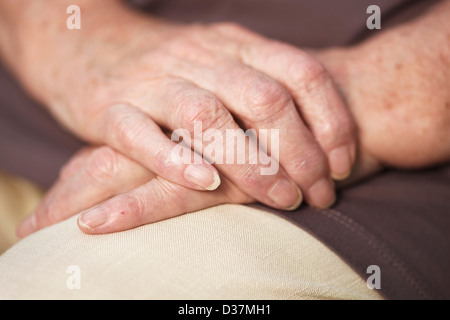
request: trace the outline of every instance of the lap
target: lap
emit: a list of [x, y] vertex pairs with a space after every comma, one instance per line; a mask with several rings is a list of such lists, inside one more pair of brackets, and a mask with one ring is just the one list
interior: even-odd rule
[[[375, 290], [369, 290], [364, 279], [360, 278], [345, 262], [319, 241], [297, 226], [274, 214], [246, 206], [236, 205], [223, 205], [124, 232], [100, 236], [88, 236], [77, 229], [75, 217], [40, 231], [22, 240], [0, 257], [0, 298], [5, 299], [221, 299], [374, 299], [380, 298]], [[78, 273], [80, 288], [76, 289], [68, 285], [73, 269]]]

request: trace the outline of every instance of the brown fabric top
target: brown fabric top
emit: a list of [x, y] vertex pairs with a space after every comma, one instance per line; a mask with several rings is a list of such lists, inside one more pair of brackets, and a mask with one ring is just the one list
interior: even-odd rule
[[388, 299], [450, 299], [450, 278], [448, 272], [450, 265], [450, 187], [450, 165], [438, 168], [416, 172], [407, 172], [387, 171], [359, 184], [342, 191], [338, 195], [338, 201], [331, 209], [321, 210], [303, 206], [295, 212], [289, 213], [267, 209], [297, 224], [320, 240], [333, 250], [357, 272], [364, 279], [368, 278], [367, 268], [371, 265], [377, 265], [381, 272], [381, 294]]

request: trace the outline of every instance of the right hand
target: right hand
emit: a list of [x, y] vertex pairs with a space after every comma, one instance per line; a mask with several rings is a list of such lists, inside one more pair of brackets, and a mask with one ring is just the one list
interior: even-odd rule
[[113, 5], [111, 11], [102, 12], [101, 17], [84, 19], [82, 31], [60, 30], [45, 50], [38, 50], [39, 57], [32, 57], [45, 62], [45, 70], [41, 69], [39, 64], [33, 64], [30, 72], [34, 72], [37, 85], [34, 90], [62, 123], [80, 137], [91, 143], [110, 146], [159, 176], [185, 187], [198, 190], [208, 190], [217, 187], [217, 170], [206, 162], [192, 166], [172, 160], [171, 153], [175, 143], [166, 137], [161, 128], [172, 130], [184, 127], [193, 135], [193, 121], [201, 121], [204, 130], [214, 128], [224, 132], [228, 129], [280, 129], [279, 159], [280, 169], [275, 175], [260, 176], [260, 165], [242, 164], [216, 164], [216, 168], [246, 194], [271, 207], [290, 210], [298, 207], [303, 197], [311, 206], [324, 207], [331, 205], [335, 198], [332, 178], [343, 179], [349, 174], [355, 158], [355, 137], [353, 120], [328, 74], [319, 62], [300, 49], [264, 38], [236, 25], [222, 24], [203, 26], [170, 25], [136, 15], [121, 8], [116, 12]]

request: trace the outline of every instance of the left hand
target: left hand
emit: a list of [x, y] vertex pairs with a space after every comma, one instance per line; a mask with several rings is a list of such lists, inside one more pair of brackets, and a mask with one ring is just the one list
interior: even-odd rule
[[253, 199], [241, 191], [229, 180], [224, 178], [219, 188], [214, 191], [197, 191], [178, 185], [152, 173], [139, 164], [127, 158], [111, 148], [106, 147], [87, 147], [76, 154], [66, 166], [62, 169], [58, 180], [49, 191], [37, 209], [19, 226], [17, 233], [19, 237], [24, 237], [38, 230], [68, 218], [82, 211], [98, 205], [92, 209], [81, 214], [78, 220], [78, 224], [81, 230], [90, 234], [101, 234], [122, 231], [142, 225], [155, 222], [223, 203], [251, 203]]

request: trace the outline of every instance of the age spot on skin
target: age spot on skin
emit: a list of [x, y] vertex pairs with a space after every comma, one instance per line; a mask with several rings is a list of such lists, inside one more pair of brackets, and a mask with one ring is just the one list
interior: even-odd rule
[[393, 108], [393, 104], [391, 103], [391, 99], [385, 99], [387, 98], [383, 99], [383, 105], [382, 105], [385, 110], [391, 110]]

